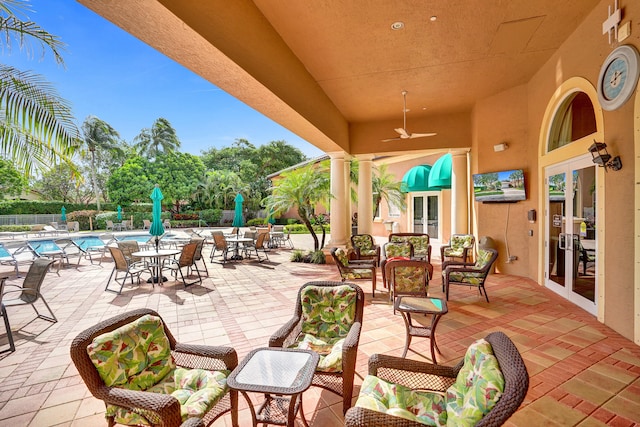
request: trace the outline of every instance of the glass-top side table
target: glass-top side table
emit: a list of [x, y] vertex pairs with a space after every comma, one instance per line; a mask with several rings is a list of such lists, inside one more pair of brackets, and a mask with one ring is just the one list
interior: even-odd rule
[[[295, 426], [295, 417], [299, 409], [304, 426], [308, 426], [302, 406], [302, 393], [309, 388], [319, 360], [318, 354], [312, 351], [306, 350], [275, 348], [259, 348], [250, 352], [228, 378], [227, 383], [231, 388], [240, 391], [248, 402], [252, 415], [254, 427], [261, 423], [291, 426]], [[249, 398], [247, 392], [265, 393], [265, 399], [256, 412]]]
[[[436, 327], [441, 317], [449, 311], [445, 300], [440, 298], [424, 297], [401, 296], [396, 299], [394, 304], [395, 310], [402, 314], [406, 330], [406, 342], [402, 357], [406, 357], [413, 336], [420, 337], [429, 338], [432, 363], [437, 364], [435, 350], [441, 353], [437, 346], [435, 334]], [[412, 314], [419, 314], [432, 315], [430, 326], [424, 326], [420, 324], [414, 324], [411, 317]]]

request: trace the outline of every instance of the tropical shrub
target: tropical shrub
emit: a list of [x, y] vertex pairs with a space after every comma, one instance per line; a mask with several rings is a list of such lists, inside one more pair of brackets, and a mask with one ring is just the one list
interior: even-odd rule
[[293, 262], [303, 262], [304, 260], [305, 255], [304, 251], [300, 250], [293, 250], [290, 260]]
[[317, 251], [310, 252], [310, 262], [316, 264], [325, 264], [326, 262], [326, 258], [324, 252], [321, 250], [315, 250]]

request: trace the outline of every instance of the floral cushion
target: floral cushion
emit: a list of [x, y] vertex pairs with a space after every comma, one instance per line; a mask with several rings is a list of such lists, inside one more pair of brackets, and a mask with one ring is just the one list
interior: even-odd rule
[[360, 251], [374, 250], [374, 254], [375, 253], [375, 249], [373, 244], [372, 239], [369, 235], [353, 235], [352, 239], [354, 246], [360, 249]]
[[473, 246], [474, 240], [474, 235], [452, 235], [450, 242], [450, 247], [444, 247], [444, 255], [451, 257], [459, 257], [463, 256], [465, 248], [469, 248]]
[[89, 356], [100, 376], [107, 386], [119, 386], [133, 390], [145, 390], [158, 382], [176, 367], [171, 352], [169, 341], [165, 334], [161, 318], [154, 316], [146, 315], [133, 322], [112, 331], [96, 337], [87, 349]]
[[345, 338], [355, 320], [357, 293], [350, 285], [328, 287], [316, 286], [306, 286], [301, 292], [302, 321], [301, 334], [310, 334], [319, 338]]
[[367, 375], [364, 380], [355, 406], [368, 409], [432, 426], [447, 426], [446, 399], [442, 394], [423, 391], [415, 391], [401, 385], [388, 382], [371, 375]]
[[350, 269], [350, 270], [342, 274], [342, 277], [347, 280], [360, 279], [370, 279], [373, 277], [373, 273], [371, 269]]
[[335, 252], [335, 254], [339, 262], [344, 266], [348, 266], [349, 261], [347, 253], [344, 249], [340, 248], [338, 248]]
[[482, 268], [488, 264], [492, 257], [493, 253], [489, 251], [483, 249], [479, 249], [478, 252], [478, 256], [475, 265], [475, 267], [480, 268]]
[[[190, 417], [203, 417], [228, 391], [226, 380], [230, 371], [210, 371], [198, 369], [188, 369], [177, 367], [172, 356], [169, 341], [165, 334], [161, 319], [157, 316], [145, 315], [134, 321], [115, 330], [96, 337], [88, 347], [87, 351], [96, 369], [106, 385], [134, 390], [139, 390], [173, 395], [181, 404], [181, 413], [183, 421]], [[113, 416], [118, 424], [145, 426], [153, 424], [142, 414], [132, 412], [125, 408], [113, 405], [107, 405], [106, 417]]]
[[[230, 371], [210, 371], [199, 369], [193, 369], [177, 368], [157, 384], [151, 387], [145, 391], [172, 395], [181, 403], [181, 416], [183, 421], [190, 417], [202, 418], [226, 393], [228, 389], [226, 383]], [[116, 423], [127, 425], [147, 426], [152, 424], [142, 415], [114, 405], [107, 405], [106, 416], [113, 416]]]
[[413, 390], [401, 385], [387, 382], [374, 376], [368, 375], [363, 382], [356, 406], [388, 414], [432, 426], [470, 427], [475, 425], [496, 405], [504, 390], [504, 378], [500, 370], [498, 362], [489, 343], [482, 339], [472, 344], [466, 352], [463, 366], [457, 375], [456, 382], [447, 390], [446, 395], [435, 392]]
[[421, 236], [410, 236], [408, 240], [413, 246], [414, 252], [414, 256], [421, 257], [428, 255], [429, 245], [429, 235], [423, 235]]
[[471, 285], [479, 285], [484, 282], [485, 275], [484, 273], [476, 272], [459, 272], [453, 271], [449, 273], [449, 282], [464, 283]]
[[394, 284], [394, 293], [422, 293], [427, 294], [427, 290], [425, 276], [426, 271], [416, 267], [411, 267], [398, 267], [393, 270], [394, 274], [393, 278]]
[[320, 338], [310, 334], [300, 334], [296, 342], [290, 347], [294, 348], [310, 350], [314, 351], [319, 354], [320, 358], [317, 368], [318, 371], [327, 372], [342, 372], [342, 352], [344, 343], [346, 339], [338, 337], [334, 338]]
[[471, 345], [465, 355], [463, 367], [459, 372], [455, 382], [447, 391], [447, 399], [446, 409], [448, 416], [448, 425], [457, 426], [473, 426], [487, 414], [496, 404], [504, 391], [504, 379], [497, 360], [493, 353], [491, 345], [481, 338]]
[[384, 248], [385, 248], [385, 254], [387, 259], [397, 257], [411, 257], [411, 245], [403, 242], [392, 242], [386, 244]]

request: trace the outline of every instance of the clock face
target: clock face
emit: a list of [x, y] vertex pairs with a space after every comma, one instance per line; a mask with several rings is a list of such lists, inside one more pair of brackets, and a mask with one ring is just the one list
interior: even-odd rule
[[638, 65], [640, 57], [637, 50], [633, 46], [627, 45], [619, 47], [612, 52], [604, 62], [601, 68], [597, 88], [599, 101], [603, 109], [609, 111], [617, 109], [625, 103], [632, 95], [635, 89], [639, 75], [639, 70]]
[[628, 73], [628, 65], [624, 58], [618, 57], [613, 60], [606, 69], [602, 82], [603, 86], [603, 94], [606, 99], [612, 100], [619, 96], [625, 84]]

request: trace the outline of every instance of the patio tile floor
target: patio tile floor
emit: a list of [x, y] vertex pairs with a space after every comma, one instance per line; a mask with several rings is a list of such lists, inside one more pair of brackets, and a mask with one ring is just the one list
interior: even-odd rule
[[[337, 268], [329, 266], [289, 263], [290, 250], [270, 252], [270, 261], [259, 264], [254, 261], [223, 265], [207, 261], [210, 275], [202, 284], [185, 289], [179, 282], [171, 281], [155, 287], [145, 283], [138, 287], [126, 287], [120, 296], [103, 291], [113, 264], [108, 261], [99, 266], [83, 261], [79, 269], [69, 267], [47, 277], [42, 291], [60, 322], [54, 324], [34, 317], [34, 312], [28, 307], [10, 307], [8, 311], [17, 348], [15, 353], [0, 355], [0, 426], [105, 426], [103, 404], [90, 395], [70, 360], [68, 347], [77, 333], [98, 321], [135, 308], [150, 307], [161, 314], [180, 342], [234, 346], [241, 360], [252, 348], [266, 346], [272, 333], [290, 318], [298, 288], [304, 283], [315, 280], [338, 280]], [[529, 392], [520, 410], [507, 422], [507, 426], [640, 426], [640, 347], [601, 324], [592, 316], [553, 293], [524, 278], [497, 274], [490, 277], [487, 287], [492, 302], [488, 303], [473, 289], [452, 287], [448, 312], [438, 325], [439, 364], [456, 364], [471, 342], [499, 329], [508, 334], [521, 351], [531, 377]], [[404, 326], [400, 314], [394, 316], [386, 292], [379, 292], [372, 298], [370, 281], [356, 281], [366, 293], [364, 320], [358, 355], [355, 395], [367, 371], [367, 360], [372, 353], [401, 354], [404, 346]], [[305, 413], [311, 426], [343, 426], [340, 397], [313, 387], [303, 394]], [[428, 360], [429, 340], [415, 338], [407, 357], [419, 360]], [[436, 271], [428, 291], [434, 296], [442, 296], [439, 275], [439, 260], [433, 260]], [[240, 397], [240, 426], [251, 425], [247, 403]], [[215, 422], [214, 426], [230, 426], [228, 415]], [[8, 345], [3, 329], [0, 333], [0, 351]], [[10, 279], [7, 283], [20, 283], [21, 279]], [[259, 396], [251, 395], [255, 405]], [[378, 289], [382, 288], [379, 272]]]

